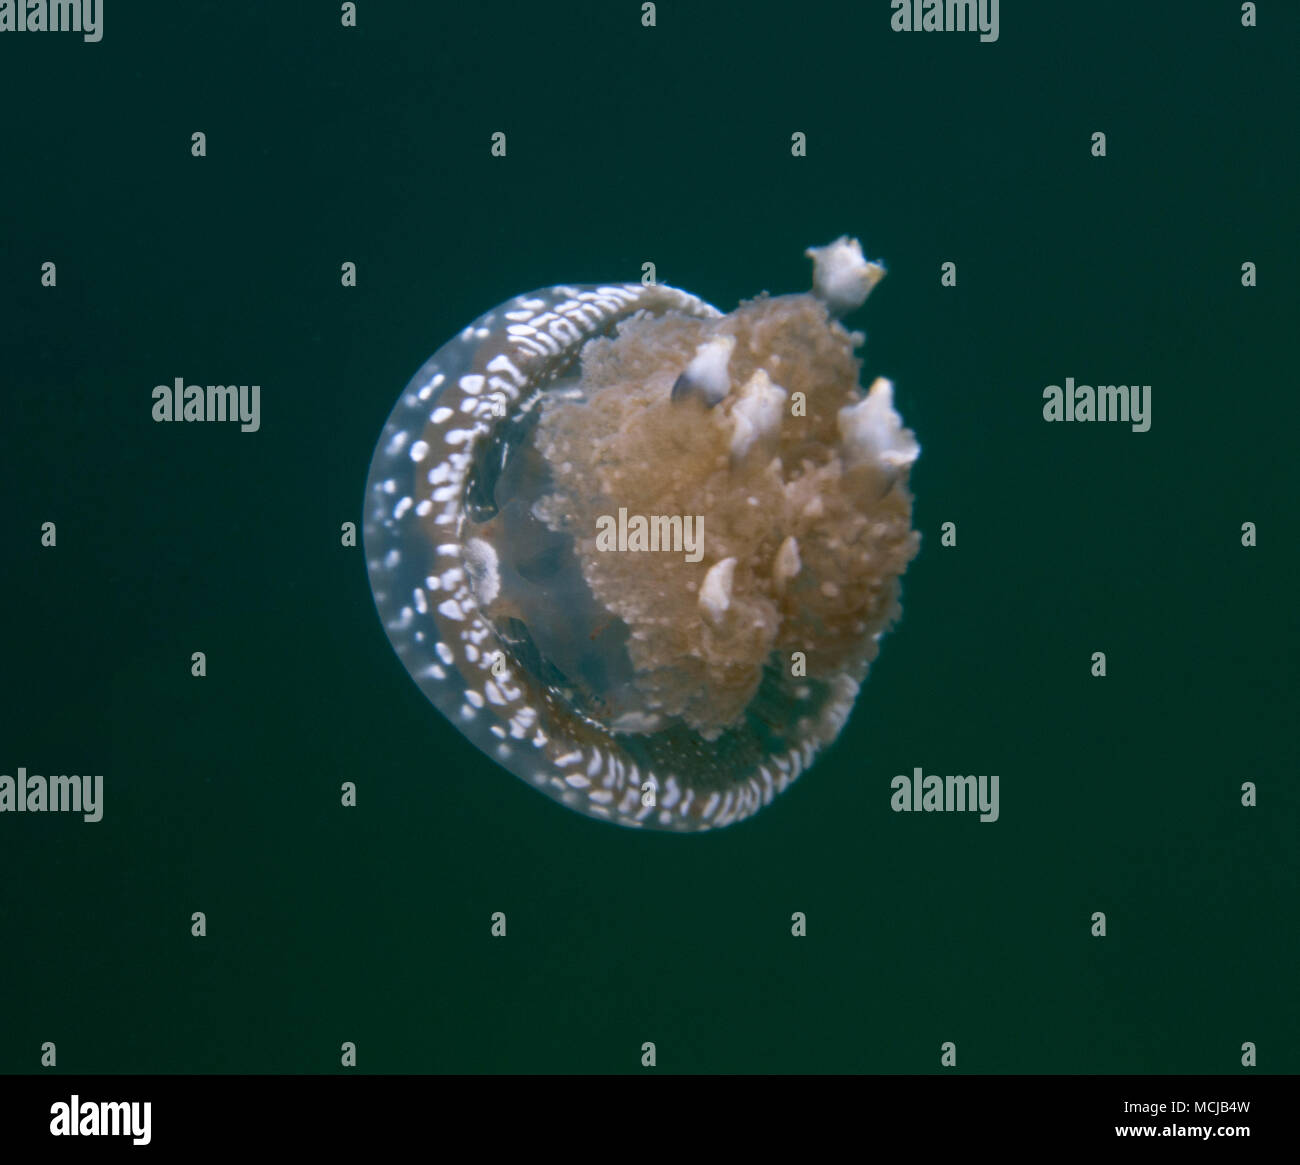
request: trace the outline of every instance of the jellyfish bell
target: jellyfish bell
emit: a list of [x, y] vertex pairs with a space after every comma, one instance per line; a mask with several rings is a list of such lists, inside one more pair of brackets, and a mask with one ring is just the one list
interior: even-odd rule
[[894, 409], [891, 384], [877, 379], [864, 394], [854, 350], [863, 340], [837, 320], [863, 303], [885, 269], [865, 260], [856, 239], [808, 250], [815, 266], [812, 292], [748, 300], [728, 315], [684, 291], [658, 285], [558, 286], [519, 296], [487, 312], [434, 354], [406, 386], [376, 444], [365, 491], [364, 542], [371, 588], [384, 629], [407, 670], [429, 699], [467, 738], [508, 770], [574, 810], [625, 826], [690, 832], [730, 825], [766, 806], [804, 771], [844, 726], [882, 635], [899, 614], [899, 578], [918, 550], [907, 477], [920, 448]]

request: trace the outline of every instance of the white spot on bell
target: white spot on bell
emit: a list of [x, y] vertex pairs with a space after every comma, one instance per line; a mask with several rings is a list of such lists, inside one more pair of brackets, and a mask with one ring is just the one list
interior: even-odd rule
[[482, 539], [472, 538], [465, 543], [464, 560], [480, 605], [490, 604], [500, 591], [500, 578], [498, 568], [498, 556], [492, 545]]
[[[729, 361], [736, 342], [733, 336], [725, 335], [717, 337], [698, 346], [696, 353], [682, 374], [681, 380], [685, 382], [685, 388], [700, 394], [710, 408], [725, 398], [730, 390]], [[675, 395], [680, 395], [682, 390], [675, 390]]]
[[780, 429], [787, 393], [773, 383], [765, 370], [758, 368], [742, 388], [731, 413], [732, 426], [731, 451], [733, 458], [741, 458], [762, 438], [776, 433]]
[[805, 255], [814, 261], [813, 294], [825, 302], [829, 311], [836, 316], [842, 316], [862, 305], [875, 285], [885, 274], [884, 264], [868, 262], [864, 257], [859, 241], [842, 235], [838, 240], [823, 247], [806, 249]]
[[731, 594], [736, 558], [729, 557], [716, 563], [709, 569], [701, 586], [698, 599], [700, 608], [711, 621], [717, 622], [730, 607]]
[[873, 461], [885, 469], [900, 469], [913, 463], [919, 454], [919, 445], [912, 431], [903, 428], [901, 418], [893, 407], [891, 381], [879, 377], [872, 385], [866, 397], [851, 406], [840, 409], [838, 423], [844, 447], [850, 461]]
[[784, 586], [785, 582], [797, 576], [801, 569], [801, 563], [796, 539], [792, 536], [788, 536], [779, 547], [773, 563], [773, 576], [779, 588]]

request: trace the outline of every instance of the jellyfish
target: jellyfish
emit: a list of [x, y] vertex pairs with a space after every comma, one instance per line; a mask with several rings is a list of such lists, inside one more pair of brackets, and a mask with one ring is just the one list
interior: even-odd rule
[[899, 579], [918, 550], [908, 478], [920, 447], [895, 410], [889, 380], [859, 385], [861, 333], [847, 331], [839, 320], [862, 305], [885, 271], [852, 238], [807, 250], [814, 264], [811, 292], [758, 296], [726, 314], [687, 292], [656, 284], [562, 285], [521, 295], [487, 312], [438, 350], [409, 381], [381, 433], [368, 471], [363, 532], [369, 579], [382, 626], [410, 675], [437, 709], [479, 749], [538, 790], [593, 819], [652, 830], [699, 832], [734, 824], [768, 805], [807, 769], [845, 726], [882, 635], [899, 616]]

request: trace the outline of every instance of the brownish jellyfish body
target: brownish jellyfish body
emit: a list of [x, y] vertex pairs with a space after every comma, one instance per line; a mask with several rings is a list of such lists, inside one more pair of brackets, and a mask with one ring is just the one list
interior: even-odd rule
[[376, 447], [367, 484], [364, 537], [370, 580], [381, 620], [401, 660], [432, 702], [476, 745], [517, 775], [575, 810], [622, 825], [678, 831], [714, 829], [749, 817], [791, 784], [843, 727], [884, 631], [898, 615], [899, 578], [917, 551], [907, 476], [920, 448], [894, 410], [890, 382], [859, 388], [858, 336], [836, 318], [858, 307], [884, 272], [852, 239], [815, 249], [811, 293], [757, 297], [726, 316], [687, 293], [660, 286], [556, 287], [519, 297], [484, 315], [431, 358], [406, 387]]

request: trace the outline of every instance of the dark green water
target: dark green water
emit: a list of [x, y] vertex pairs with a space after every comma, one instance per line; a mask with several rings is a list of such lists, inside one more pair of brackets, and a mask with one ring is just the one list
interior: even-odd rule
[[[1231, 1073], [1253, 1040], [1262, 1073], [1298, 1070], [1296, 793], [1295, 150], [1292, 14], [1267, 5], [1268, 28], [1241, 30], [1234, 5], [1002, 5], [1000, 40], [889, 32], [888, 5], [660, 5], [657, 29], [640, 28], [637, 5], [362, 6], [356, 31], [332, 13], [107, 3], [104, 37], [0, 35], [0, 335], [3, 628], [0, 772], [103, 772], [104, 819], [0, 814], [0, 1072], [38, 1071], [41, 1043], [56, 1042], [59, 1070], [90, 1072], [331, 1072], [351, 1039], [362, 1071], [638, 1072], [645, 1040], [664, 1071], [938, 1072], [940, 1043], [956, 1041], [960, 1072]], [[568, 813], [489, 762], [434, 711], [402, 669], [375, 616], [361, 550], [340, 547], [340, 524], [359, 520], [372, 444], [408, 376], [457, 329], [507, 296], [552, 283], [638, 280], [642, 266], [728, 310], [742, 295], [807, 287], [806, 246], [855, 233], [891, 273], [852, 323], [870, 333], [863, 376], [886, 375], [924, 450], [912, 478], [923, 548], [904, 581], [904, 611], [838, 744], [770, 810], [711, 836], [640, 836]], [[175, 379], [261, 385], [261, 429], [153, 423], [151, 389]], [[928, 773], [999, 773], [1000, 820], [890, 811], [890, 779], [919, 765]], [[1042, 388], [1065, 381], [1152, 385], [1152, 429], [1043, 422]], [[339, 807], [341, 782], [357, 782], [359, 806]], [[191, 652], [207, 652], [208, 677], [190, 678]], [[1259, 263], [1259, 287], [1240, 286], [1244, 260]], [[508, 914], [508, 938], [489, 936], [492, 912]], [[39, 287], [44, 261], [58, 263], [57, 289]], [[506, 159], [488, 155], [495, 130], [509, 134]], [[358, 263], [359, 287], [339, 287], [346, 260]], [[45, 521], [58, 523], [57, 549], [39, 547]], [[941, 523], [957, 523], [958, 547], [940, 547]], [[1257, 782], [1258, 807], [1241, 807], [1242, 781]], [[792, 132], [807, 133], [808, 157], [790, 157]], [[190, 157], [193, 131], [207, 133], [208, 157]], [[208, 937], [190, 937], [192, 912], [206, 912]], [[806, 912], [808, 937], [790, 937], [792, 912]]]

